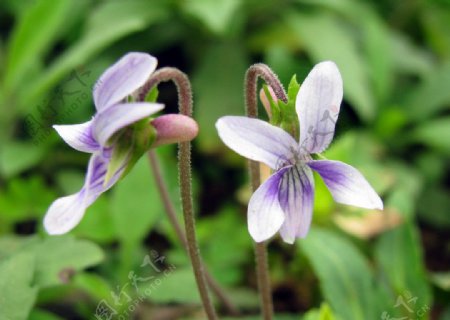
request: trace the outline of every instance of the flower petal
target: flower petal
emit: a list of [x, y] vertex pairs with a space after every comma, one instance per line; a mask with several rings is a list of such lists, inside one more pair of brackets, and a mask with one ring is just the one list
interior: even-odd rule
[[104, 147], [110, 137], [119, 130], [129, 125], [147, 117], [163, 109], [165, 105], [153, 103], [127, 103], [125, 104], [117, 104], [108, 108], [102, 112], [98, 113], [94, 119], [93, 130], [93, 134], [97, 141]]
[[280, 167], [293, 157], [292, 152], [298, 148], [296, 141], [285, 131], [266, 122], [261, 120], [246, 117], [234, 116], [226, 116], [221, 118], [216, 123], [216, 127], [219, 135], [223, 142], [230, 148], [241, 155], [249, 159], [265, 163], [274, 170]]
[[93, 120], [80, 124], [68, 125], [54, 125], [53, 127], [64, 140], [68, 144], [73, 148], [79, 151], [85, 152], [92, 153], [99, 150], [100, 146], [95, 139], [92, 134], [92, 126]]
[[47, 232], [52, 235], [63, 234], [68, 232], [78, 225], [84, 215], [87, 208], [104, 192], [114, 185], [118, 180], [123, 172], [123, 167], [115, 173], [107, 185], [104, 184], [105, 176], [108, 163], [108, 159], [99, 154], [94, 154], [91, 158], [88, 167], [88, 171], [85, 183], [82, 189], [78, 193], [55, 200], [49, 208], [44, 219], [44, 226]]
[[83, 189], [78, 193], [57, 199], [52, 203], [47, 212], [44, 219], [44, 226], [47, 232], [52, 235], [57, 235], [66, 233], [75, 227], [81, 220], [84, 215], [86, 207], [83, 205], [85, 190]]
[[103, 109], [119, 102], [130, 95], [144, 84], [156, 68], [157, 64], [157, 59], [148, 54], [144, 53], [133, 52], [126, 55], [104, 72], [95, 85], [93, 93], [95, 105], [98, 111], [102, 111]]
[[338, 161], [324, 160], [317, 160], [308, 162], [309, 167], [318, 172], [327, 186], [336, 202], [371, 209], [383, 209], [383, 205], [382, 201], [378, 195], [358, 170], [351, 166]]
[[314, 181], [312, 171], [307, 167], [298, 165], [290, 168], [283, 178], [280, 184], [279, 200], [282, 208], [285, 214], [285, 220], [280, 230], [280, 233], [284, 241], [291, 244], [299, 237], [301, 238], [305, 237], [308, 232], [312, 218], [314, 195]]
[[284, 220], [284, 214], [278, 199], [278, 194], [280, 182], [287, 169], [287, 167], [278, 171], [271, 176], [253, 193], [248, 206], [248, 227], [250, 234], [256, 242], [261, 242], [273, 236], [278, 231]]
[[316, 65], [307, 77], [301, 86], [296, 99], [296, 110], [299, 117], [300, 127], [300, 148], [308, 153], [319, 153], [326, 149], [332, 140], [334, 134], [335, 126], [338, 116], [343, 95], [343, 85], [340, 73], [336, 65], [330, 61], [326, 61]]

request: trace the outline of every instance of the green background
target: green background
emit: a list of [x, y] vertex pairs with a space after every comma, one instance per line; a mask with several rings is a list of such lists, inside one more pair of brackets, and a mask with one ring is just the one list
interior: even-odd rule
[[[221, 115], [244, 115], [243, 85], [245, 70], [254, 62], [268, 63], [286, 86], [294, 73], [300, 83], [315, 63], [325, 60], [335, 60], [344, 79], [344, 99], [334, 141], [324, 155], [330, 159], [341, 160], [360, 169], [384, 200], [385, 209], [383, 213], [336, 205], [322, 182], [316, 178], [316, 196], [312, 229], [307, 238], [290, 247], [275, 236], [268, 249], [277, 319], [403, 319], [450, 319], [450, 204], [449, 191], [450, 119], [450, 2], [445, 0], [373, 1], [341, 0], [132, 0], [128, 1], [58, 0], [0, 0], [0, 319], [93, 319], [100, 303], [106, 303], [126, 319], [204, 319], [189, 262], [168, 222], [145, 156], [129, 175], [90, 208], [81, 224], [67, 236], [50, 237], [43, 232], [42, 219], [51, 201], [81, 189], [89, 156], [70, 149], [51, 128], [51, 124], [69, 124], [87, 121], [94, 113], [91, 90], [100, 73], [130, 50], [147, 52], [158, 58], [160, 67], [175, 66], [189, 75], [194, 89], [194, 116], [200, 126], [200, 133], [193, 145], [193, 165], [198, 237], [205, 263], [248, 319], [258, 319], [258, 300], [254, 275], [253, 245], [246, 226], [246, 205], [250, 196], [245, 160], [226, 148], [218, 138], [214, 125]], [[176, 145], [157, 149], [175, 206], [180, 212], [176, 166]], [[158, 101], [166, 103], [166, 114], [178, 110], [174, 86], [163, 84]], [[166, 276], [149, 266], [140, 267], [146, 255], [164, 257], [160, 269], [176, 268]], [[153, 280], [141, 281], [139, 289], [133, 288], [129, 272], [160, 280], [160, 285], [150, 289]], [[137, 306], [133, 302], [148, 288], [152, 293]], [[110, 292], [122, 293], [117, 304]]]

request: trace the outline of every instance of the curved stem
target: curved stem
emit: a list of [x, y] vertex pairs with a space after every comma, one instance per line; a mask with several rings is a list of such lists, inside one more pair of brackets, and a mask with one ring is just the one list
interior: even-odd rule
[[[246, 113], [248, 117], [254, 118], [258, 118], [257, 88], [258, 78], [261, 77], [274, 91], [278, 99], [287, 102], [287, 96], [283, 87], [274, 73], [267, 65], [258, 63], [253, 65], [247, 70], [245, 78], [245, 87]], [[273, 306], [268, 265], [267, 250], [265, 241], [260, 243], [255, 243], [255, 251], [256, 273], [258, 286], [262, 308], [263, 320], [271, 320], [273, 317]], [[261, 182], [259, 162], [249, 161], [249, 170], [252, 189], [253, 193], [259, 186]]]
[[[162, 176], [162, 172], [155, 150], [150, 150], [148, 154], [150, 165], [154, 174], [156, 184], [162, 199], [164, 207], [170, 222], [172, 225], [179, 240], [183, 245], [187, 252], [188, 248], [187, 239], [182, 227], [178, 221], [175, 208], [170, 198], [167, 186]], [[240, 315], [238, 310], [228, 297], [224, 291], [204, 266], [205, 277], [209, 287], [217, 297], [230, 315], [236, 316]]]
[[[199, 250], [197, 243], [195, 229], [195, 219], [193, 211], [193, 207], [191, 181], [191, 146], [190, 142], [179, 142], [178, 161], [180, 192], [185, 226], [187, 245], [197, 284], [205, 312], [209, 320], [213, 320], [218, 319], [213, 305], [208, 293], [207, 285]], [[139, 92], [138, 97], [139, 101], [145, 100], [145, 96], [149, 89], [161, 82], [173, 81], [176, 86], [178, 94], [179, 109], [179, 113], [191, 117], [192, 115], [192, 93], [190, 83], [187, 76], [182, 72], [175, 68], [162, 68], [155, 72]]]

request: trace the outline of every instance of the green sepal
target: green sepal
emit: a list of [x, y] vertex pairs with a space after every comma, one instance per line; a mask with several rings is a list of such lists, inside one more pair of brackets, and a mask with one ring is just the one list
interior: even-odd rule
[[276, 126], [280, 125], [281, 119], [280, 108], [278, 104], [280, 100], [276, 101], [274, 100], [271, 95], [267, 85], [264, 84], [263, 87], [264, 92], [269, 102], [271, 111], [270, 123]]
[[144, 101], [147, 102], [156, 102], [157, 99], [159, 94], [158, 88], [155, 85], [147, 94], [145, 97]]
[[142, 155], [149, 150], [156, 139], [156, 129], [150, 124], [151, 118], [145, 118], [122, 130], [118, 134], [115, 141], [112, 156], [106, 174], [104, 184], [106, 185], [118, 170], [124, 165], [127, 165], [121, 177], [121, 178], [125, 177]]
[[279, 101], [279, 104], [281, 119], [279, 126], [283, 129], [291, 134], [294, 138], [298, 139], [299, 133], [299, 123], [298, 118], [295, 107], [297, 94], [300, 88], [300, 84], [296, 81], [296, 75], [293, 75], [289, 84], [288, 89], [288, 102], [284, 103], [283, 101]]
[[[150, 123], [153, 118], [145, 118], [119, 131], [111, 140], [115, 141], [112, 156], [105, 177], [104, 185], [106, 185], [114, 175], [125, 163], [126, 167], [121, 177], [121, 179], [126, 176], [143, 154], [149, 150], [156, 139], [156, 130]], [[156, 102], [159, 94], [158, 88], [155, 86], [146, 94], [144, 101], [147, 102]], [[133, 102], [132, 95], [127, 98], [129, 102]]]

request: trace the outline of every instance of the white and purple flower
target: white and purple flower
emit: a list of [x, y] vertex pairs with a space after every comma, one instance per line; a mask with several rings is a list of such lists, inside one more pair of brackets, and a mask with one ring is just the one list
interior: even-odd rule
[[95, 85], [93, 92], [93, 98], [97, 112], [91, 120], [82, 124], [54, 126], [59, 135], [74, 149], [92, 154], [88, 166], [84, 185], [78, 193], [57, 199], [51, 204], [44, 218], [44, 227], [49, 234], [62, 234], [71, 230], [79, 223], [88, 207], [104, 192], [110, 188], [131, 168], [134, 163], [149, 147], [172, 142], [190, 140], [197, 134], [198, 127], [194, 120], [188, 117], [180, 115], [164, 115], [152, 120], [148, 118], [164, 108], [163, 104], [142, 102], [129, 102], [137, 90], [142, 87], [157, 67], [157, 59], [145, 53], [129, 53], [104, 72]]
[[257, 243], [272, 237], [278, 230], [286, 243], [293, 243], [298, 238], [305, 237], [311, 224], [314, 194], [313, 169], [321, 176], [336, 202], [371, 209], [383, 209], [383, 204], [380, 198], [358, 170], [342, 162], [327, 160], [314, 160], [310, 155], [323, 152], [332, 140], [343, 94], [342, 78], [336, 65], [332, 62], [326, 61], [316, 65], [302, 84], [296, 98], [295, 107], [300, 124], [300, 137], [298, 143], [288, 132], [261, 120], [236, 116], [226, 116], [219, 119], [216, 124], [219, 136], [227, 146], [246, 158], [264, 163], [275, 171], [253, 194], [248, 204], [248, 226], [250, 234]]

